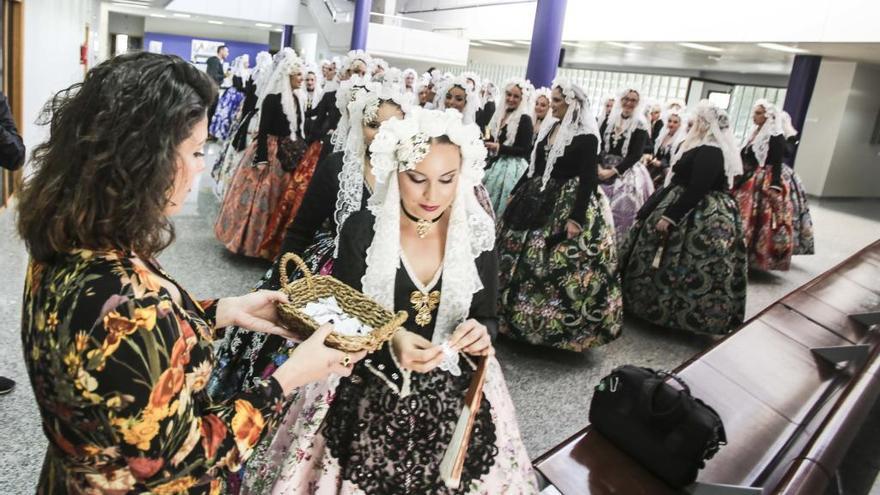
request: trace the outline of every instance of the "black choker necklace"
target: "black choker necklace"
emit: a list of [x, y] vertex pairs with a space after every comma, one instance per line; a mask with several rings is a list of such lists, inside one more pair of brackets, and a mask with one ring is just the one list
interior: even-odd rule
[[426, 236], [432, 227], [442, 218], [445, 211], [441, 213], [438, 217], [432, 220], [427, 220], [418, 218], [408, 212], [401, 201], [401, 208], [407, 218], [416, 223], [416, 231], [419, 238], [422, 239]]

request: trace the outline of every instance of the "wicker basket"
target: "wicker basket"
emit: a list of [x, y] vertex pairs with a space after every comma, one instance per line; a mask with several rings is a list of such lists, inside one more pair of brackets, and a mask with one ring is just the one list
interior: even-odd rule
[[[290, 302], [277, 305], [280, 320], [292, 331], [303, 339], [308, 338], [319, 326], [313, 319], [301, 311], [309, 302], [317, 302], [319, 298], [335, 297], [341, 309], [346, 313], [374, 329], [371, 334], [363, 336], [344, 336], [331, 332], [324, 343], [328, 346], [346, 352], [358, 352], [365, 349], [368, 353], [378, 350], [402, 325], [408, 317], [407, 313], [402, 311], [395, 314], [387, 310], [368, 297], [331, 276], [313, 275], [302, 259], [294, 253], [287, 253], [281, 258], [280, 271], [281, 290], [288, 296]], [[292, 282], [288, 280], [287, 265], [292, 260], [303, 273], [303, 277]]]

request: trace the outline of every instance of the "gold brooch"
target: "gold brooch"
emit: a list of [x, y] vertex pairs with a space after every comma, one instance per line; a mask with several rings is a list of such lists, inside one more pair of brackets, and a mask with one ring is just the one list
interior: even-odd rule
[[434, 291], [427, 294], [417, 290], [412, 292], [410, 300], [414, 308], [417, 312], [415, 319], [416, 324], [422, 327], [426, 326], [431, 323], [432, 319], [431, 313], [436, 309], [440, 301], [440, 291]]

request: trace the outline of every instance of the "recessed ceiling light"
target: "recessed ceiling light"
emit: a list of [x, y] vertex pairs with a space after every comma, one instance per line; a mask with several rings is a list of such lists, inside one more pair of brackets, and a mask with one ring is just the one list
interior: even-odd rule
[[574, 47], [579, 47], [582, 45], [578, 45], [580, 44], [574, 42], [562, 41], [561, 44], [565, 46]]
[[186, 18], [190, 18], [191, 16], [190, 14], [180, 13], [173, 13], [174, 18], [175, 17]]
[[223, 21], [209, 20], [208, 23], [217, 25], [221, 25], [225, 23]]
[[758, 46], [768, 49], [778, 51], [789, 53], [793, 53], [797, 54], [808, 53], [808, 50], [800, 48], [774, 43], [757, 43]]
[[505, 47], [512, 47], [515, 46], [511, 43], [501, 41], [487, 40], [482, 40], [479, 42], [486, 44]]
[[710, 52], [722, 52], [723, 50], [722, 48], [706, 45], [697, 43], [685, 42], [677, 43], [681, 46], [703, 51]]
[[153, 13], [155, 14], [150, 14], [150, 17], [161, 18], [166, 18], [168, 17], [166, 15], [158, 14]]
[[282, 28], [275, 28], [277, 29], [273, 29], [273, 31], [278, 32], [282, 32], [285, 30]]
[[636, 50], [640, 50], [644, 49], [644, 47], [636, 44], [630, 43], [615, 42], [611, 41], [607, 41], [604, 43], [614, 46], [622, 48]]
[[512, 41], [516, 44], [522, 45], [529, 46], [531, 45], [531, 41], [525, 40], [514, 40], [516, 41]]
[[270, 28], [273, 26], [271, 24], [263, 23], [256, 23], [255, 26], [259, 27]]
[[470, 46], [479, 47], [481, 47], [486, 46], [481, 43], [473, 41], [471, 41], [469, 42]]

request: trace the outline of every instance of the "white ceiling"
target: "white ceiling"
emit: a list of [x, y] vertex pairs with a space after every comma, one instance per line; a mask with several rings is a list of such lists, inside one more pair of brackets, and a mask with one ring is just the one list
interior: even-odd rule
[[[602, 42], [583, 42], [564, 42], [563, 47], [566, 51], [564, 64], [607, 66], [633, 66], [672, 69], [763, 74], [788, 74], [795, 55], [764, 48], [752, 43], [706, 43], [723, 50], [720, 52], [708, 52], [683, 46], [677, 43], [657, 42], [643, 42], [625, 43], [635, 48], [626, 48]], [[832, 59], [880, 64], [880, 43], [800, 43], [793, 46], [807, 50], [807, 54], [818, 55]], [[511, 55], [518, 54], [526, 58], [530, 49], [528, 45], [512, 43], [512, 48], [484, 44], [478, 48], [482, 51], [489, 51]], [[473, 40], [478, 44], [482, 40]]]

